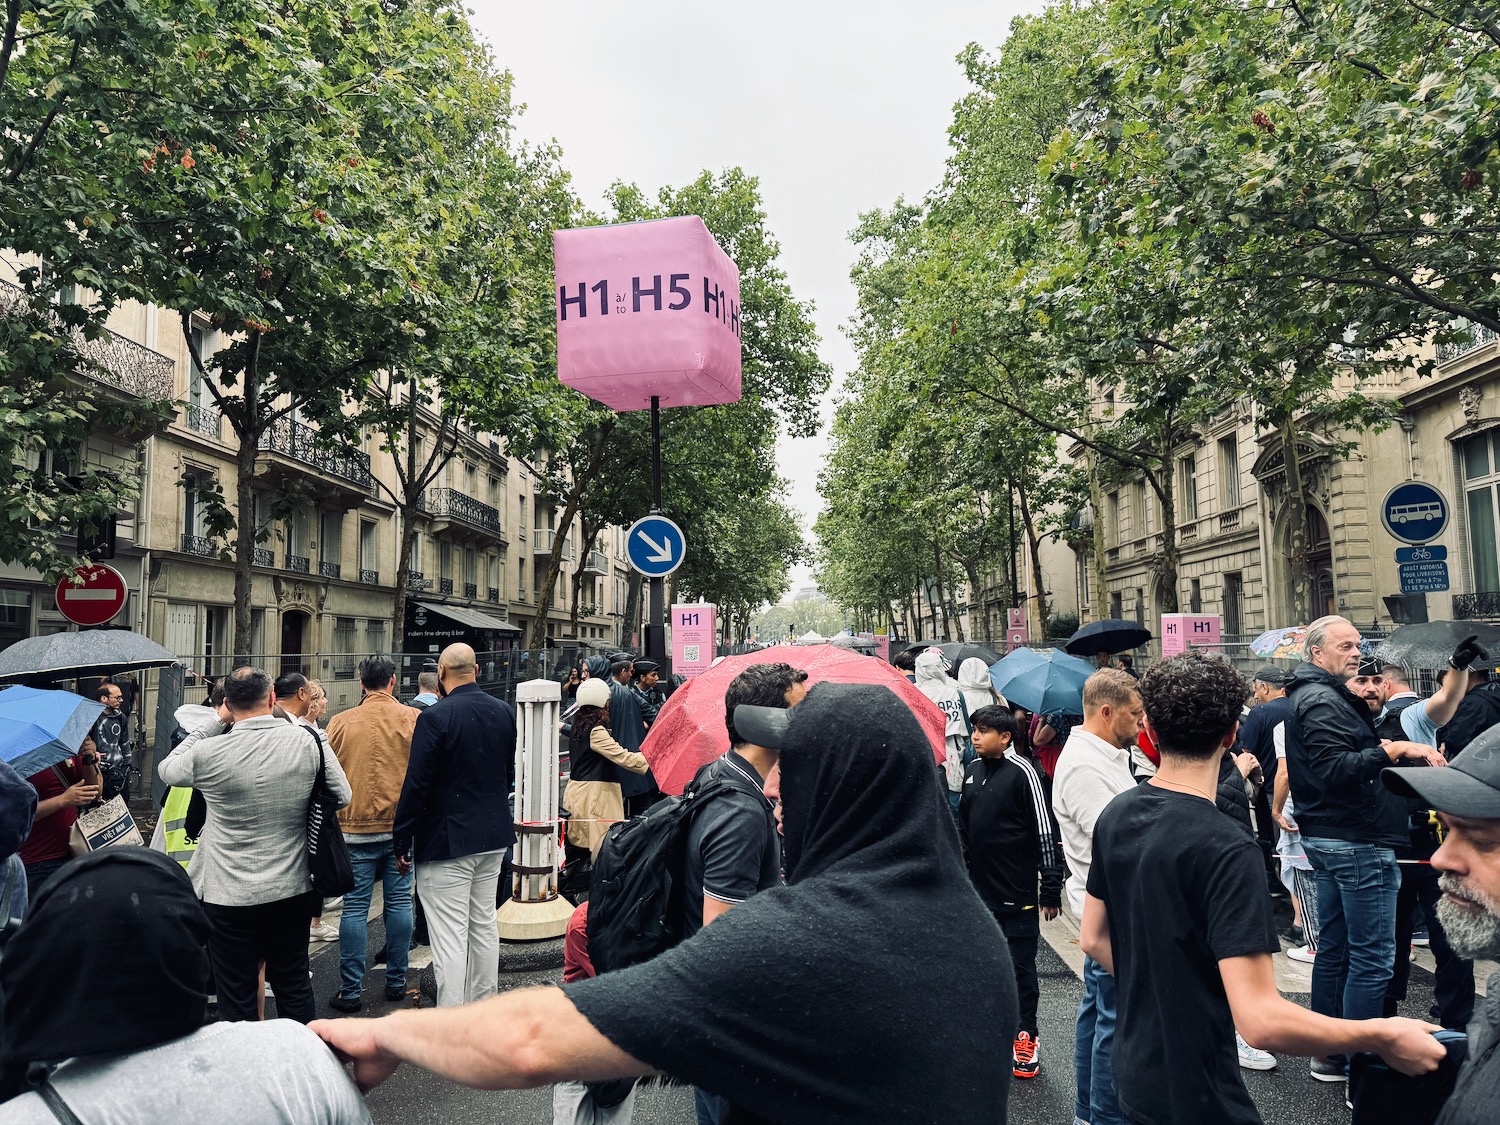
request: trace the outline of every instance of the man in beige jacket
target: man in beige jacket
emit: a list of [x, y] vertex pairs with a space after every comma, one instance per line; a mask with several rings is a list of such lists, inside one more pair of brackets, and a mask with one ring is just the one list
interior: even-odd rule
[[349, 850], [355, 881], [354, 888], [345, 895], [339, 930], [341, 983], [339, 993], [328, 1001], [331, 1008], [349, 1014], [361, 1009], [368, 945], [368, 916], [376, 876], [383, 880], [383, 913], [388, 951], [385, 994], [388, 1000], [399, 1000], [405, 993], [409, 950], [413, 928], [412, 875], [409, 868], [402, 872], [393, 848], [393, 822], [407, 769], [418, 712], [396, 699], [396, 667], [389, 659], [375, 655], [361, 662], [360, 675], [365, 694], [361, 704], [334, 717], [328, 725], [328, 739], [354, 791], [351, 802], [338, 816]]

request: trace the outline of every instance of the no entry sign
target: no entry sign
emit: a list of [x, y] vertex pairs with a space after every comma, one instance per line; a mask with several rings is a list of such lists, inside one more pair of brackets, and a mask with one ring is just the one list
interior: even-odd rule
[[127, 589], [123, 576], [112, 567], [102, 564], [93, 564], [79, 567], [57, 587], [56, 600], [59, 612], [70, 621], [83, 626], [96, 626], [104, 624], [114, 618], [125, 606]]

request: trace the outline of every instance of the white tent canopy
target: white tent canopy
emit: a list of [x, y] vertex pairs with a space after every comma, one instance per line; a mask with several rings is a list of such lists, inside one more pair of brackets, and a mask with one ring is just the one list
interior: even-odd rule
[[800, 644], [817, 644], [826, 642], [826, 638], [814, 630], [810, 631], [797, 638], [795, 643]]

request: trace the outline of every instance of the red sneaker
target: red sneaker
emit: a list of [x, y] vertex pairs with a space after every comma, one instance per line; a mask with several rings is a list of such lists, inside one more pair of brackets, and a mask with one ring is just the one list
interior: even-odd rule
[[1019, 1079], [1029, 1079], [1035, 1077], [1039, 1070], [1038, 1041], [1031, 1032], [1021, 1031], [1013, 1043], [1013, 1075]]

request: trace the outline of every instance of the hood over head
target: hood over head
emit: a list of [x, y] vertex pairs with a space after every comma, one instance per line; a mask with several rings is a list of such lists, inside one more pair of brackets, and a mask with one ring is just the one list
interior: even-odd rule
[[7, 763], [0, 762], [0, 859], [5, 859], [18, 852], [29, 835], [38, 799], [37, 791]]
[[0, 1100], [21, 1091], [29, 1065], [71, 1058], [142, 1050], [186, 1035], [202, 1026], [207, 1018], [208, 922], [184, 868], [163, 854], [143, 847], [108, 848], [73, 860], [45, 882], [32, 901], [27, 920], [11, 940], [0, 963], [0, 987], [5, 1004], [4, 1043], [0, 1048]]
[[932, 682], [947, 687], [952, 686], [952, 679], [948, 676], [945, 659], [939, 650], [932, 648], [924, 651], [917, 656], [914, 668], [918, 687]]
[[886, 686], [824, 682], [786, 713], [780, 756], [787, 884], [755, 894], [691, 938], [647, 963], [563, 987], [583, 1015], [604, 1035], [639, 1060], [726, 1098], [736, 1112], [789, 1125], [825, 1125], [829, 1122], [1004, 1120], [1011, 1069], [1009, 1041], [992, 1030], [1016, 1025], [1014, 975], [1004, 938], [968, 880], [930, 743], [909, 707]]

